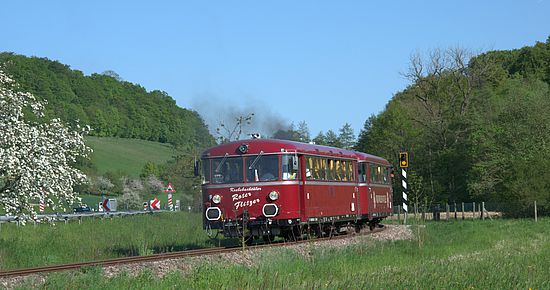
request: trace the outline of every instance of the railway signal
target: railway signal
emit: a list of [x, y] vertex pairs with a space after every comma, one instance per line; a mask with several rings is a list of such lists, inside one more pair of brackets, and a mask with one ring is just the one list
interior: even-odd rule
[[408, 168], [409, 164], [408, 156], [408, 152], [400, 152], [399, 155], [399, 164], [400, 168]]

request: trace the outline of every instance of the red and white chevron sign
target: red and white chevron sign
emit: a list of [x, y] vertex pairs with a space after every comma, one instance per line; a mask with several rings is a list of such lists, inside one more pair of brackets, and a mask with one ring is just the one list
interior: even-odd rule
[[168, 207], [171, 209], [169, 210], [173, 210], [173, 207], [172, 194], [168, 194]]
[[150, 208], [153, 210], [160, 210], [160, 202], [156, 197], [155, 199], [150, 201]]
[[104, 199], [102, 203], [103, 210], [107, 212], [109, 212], [111, 210], [109, 201], [108, 199]]

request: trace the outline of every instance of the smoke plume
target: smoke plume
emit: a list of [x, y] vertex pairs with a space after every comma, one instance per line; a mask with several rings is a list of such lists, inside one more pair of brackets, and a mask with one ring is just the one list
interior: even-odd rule
[[245, 106], [227, 99], [223, 99], [218, 96], [211, 94], [203, 94], [196, 97], [192, 102], [192, 108], [200, 114], [208, 126], [211, 134], [216, 137], [220, 137], [215, 130], [223, 124], [227, 128], [234, 128], [237, 123], [237, 119], [241, 117], [246, 117], [253, 114], [250, 124], [243, 125], [240, 139], [245, 139], [250, 138], [250, 134], [256, 133], [260, 133], [263, 138], [271, 137], [276, 132], [281, 129], [286, 131], [290, 126], [290, 122], [277, 113], [272, 111], [269, 106], [258, 100], [249, 97], [245, 99]]

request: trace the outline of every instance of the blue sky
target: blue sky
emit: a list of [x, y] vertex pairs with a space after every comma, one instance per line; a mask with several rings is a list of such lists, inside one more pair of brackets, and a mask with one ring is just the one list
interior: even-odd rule
[[24, 55], [45, 57], [59, 61], [88, 74], [114, 70], [125, 80], [142, 85], [149, 90], [159, 89], [168, 92], [180, 106], [198, 110], [212, 127], [229, 116], [254, 112], [257, 128], [247, 129], [251, 131], [268, 131], [272, 125], [306, 121], [312, 134], [331, 129], [337, 131], [346, 121], [352, 125], [357, 134], [368, 117], [381, 111], [393, 95], [407, 86], [408, 81], [399, 74], [406, 71], [410, 54], [432, 49], [460, 46], [475, 51], [518, 48], [546, 40], [550, 33], [550, 0], [526, 0], [522, 1], [375, 1], [253, 1], [2, 1], [0, 23], [3, 28], [0, 44], [0, 51], [9, 51]]

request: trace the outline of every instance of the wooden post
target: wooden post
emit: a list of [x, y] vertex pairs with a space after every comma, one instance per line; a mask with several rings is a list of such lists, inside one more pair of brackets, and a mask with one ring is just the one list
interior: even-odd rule
[[486, 203], [482, 202], [481, 210], [481, 214], [480, 212], [482, 220], [485, 220], [485, 215], [484, 213], [485, 209], [484, 204]]
[[426, 219], [426, 208], [424, 205], [422, 208], [422, 220], [425, 221]]
[[398, 221], [400, 221], [401, 209], [401, 205], [398, 205]]
[[476, 205], [476, 203], [475, 202], [472, 203], [473, 205], [472, 209], [473, 219], [475, 219]]
[[480, 220], [482, 218], [481, 213], [481, 204], [478, 204], [478, 210], [477, 210], [480, 214]]
[[462, 203], [462, 220], [466, 219], [465, 218], [465, 206], [463, 201]]
[[537, 214], [537, 205], [535, 200], [534, 202], [534, 207], [535, 221], [536, 222], [538, 221]]
[[455, 201], [454, 203], [454, 217], [456, 221], [457, 219], [457, 206]]

